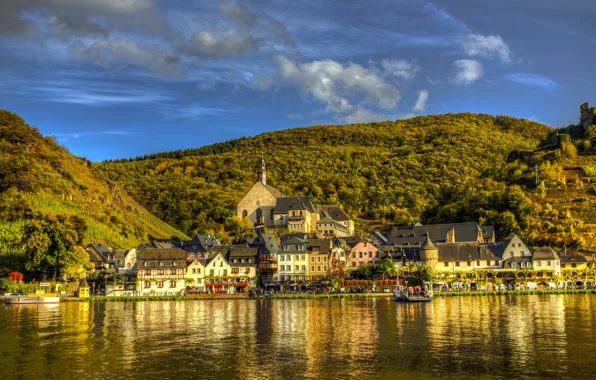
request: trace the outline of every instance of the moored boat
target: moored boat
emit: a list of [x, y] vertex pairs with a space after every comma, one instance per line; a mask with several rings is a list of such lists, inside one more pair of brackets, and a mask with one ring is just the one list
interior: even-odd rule
[[5, 303], [8, 304], [52, 304], [60, 302], [60, 297], [56, 295], [42, 294], [43, 295], [35, 294], [28, 295], [7, 295], [5, 298]]
[[413, 292], [409, 291], [405, 291], [401, 289], [397, 289], [393, 296], [393, 300], [399, 302], [431, 302], [433, 298], [432, 293], [427, 291]]

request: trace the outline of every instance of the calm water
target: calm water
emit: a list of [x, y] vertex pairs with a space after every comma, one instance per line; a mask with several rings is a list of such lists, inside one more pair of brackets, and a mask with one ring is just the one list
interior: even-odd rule
[[388, 299], [354, 300], [245, 300], [115, 303], [98, 304], [72, 303], [53, 306], [0, 306], [0, 379], [122, 379], [293, 378], [513, 378], [596, 378], [596, 297], [589, 295], [469, 297], [436, 299], [431, 305], [397, 304]]

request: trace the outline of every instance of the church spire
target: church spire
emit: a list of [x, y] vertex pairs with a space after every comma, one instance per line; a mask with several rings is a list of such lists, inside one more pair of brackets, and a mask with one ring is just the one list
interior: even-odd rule
[[260, 182], [264, 185], [266, 185], [266, 170], [264, 157], [262, 153], [261, 154], [261, 158], [260, 165], [258, 173], [258, 182]]

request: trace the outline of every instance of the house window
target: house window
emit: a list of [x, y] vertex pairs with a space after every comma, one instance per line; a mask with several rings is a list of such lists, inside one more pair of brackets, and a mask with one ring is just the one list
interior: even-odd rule
[[574, 263], [572, 263], [571, 266], [572, 268], [576, 268], [576, 264]]
[[164, 281], [159, 281], [158, 284], [158, 288], [164, 288]]
[[227, 276], [227, 269], [224, 269], [223, 272], [223, 276]]
[[247, 261], [249, 264], [252, 263], [252, 259], [250, 257]]
[[196, 268], [193, 268], [192, 270], [192, 274], [196, 274]]
[[304, 265], [302, 265], [302, 271], [306, 271], [306, 266]]
[[151, 270], [145, 270], [145, 275], [150, 276], [151, 274]]
[[515, 262], [512, 262], [511, 265], [512, 268], [515, 268], [516, 266]]
[[378, 257], [376, 258], [380, 257], [380, 253], [377, 251], [375, 255], [375, 257]]
[[547, 261], [547, 266], [551, 266], [551, 261]]
[[177, 274], [177, 270], [176, 269], [172, 269], [171, 271], [171, 275], [176, 275]]
[[151, 286], [151, 282], [149, 281], [145, 281], [144, 283], [144, 287], [146, 288], [150, 288]]
[[201, 279], [199, 278], [197, 278], [196, 281], [197, 284], [200, 284], [201, 283]]
[[170, 288], [176, 288], [177, 282], [173, 280], [171, 281], [170, 282]]
[[177, 262], [175, 261], [173, 261], [172, 264], [172, 266], [176, 267], [177, 266]]
[[455, 262], [455, 266], [459, 267], [460, 266], [460, 262]]
[[324, 266], [324, 271], [327, 272], [327, 266]]
[[471, 261], [467, 261], [467, 266], [470, 267], [471, 265]]
[[199, 268], [197, 268], [197, 274], [201, 274], [201, 269]]
[[476, 263], [477, 266], [480, 266], [481, 265], [479, 259]]
[[362, 258], [363, 256], [362, 252], [359, 252], [359, 258]]
[[311, 272], [314, 272], [314, 268], [316, 267], [312, 266], [311, 267]]
[[247, 210], [243, 210], [242, 213], [242, 217], [244, 218], [248, 216]]
[[146, 267], [150, 264], [146, 261], [144, 263], [145, 268]]
[[444, 267], [448, 267], [449, 265], [449, 263], [448, 262], [444, 262]]
[[270, 219], [273, 220], [274, 218], [274, 209], [271, 209], [270, 212]]
[[305, 258], [305, 255], [301, 255], [301, 260], [303, 261], [307, 260]]
[[297, 265], [295, 265], [295, 271], [299, 271], [299, 266]]
[[536, 266], [541, 266], [541, 261], [537, 261]]
[[210, 269], [210, 276], [214, 276], [214, 269]]
[[164, 270], [158, 270], [158, 275], [164, 275]]
[[319, 266], [317, 266], [317, 271], [320, 272], [321, 271], [321, 267]]
[[163, 266], [163, 261], [159, 261], [158, 265], [161, 267]]
[[310, 259], [311, 263], [313, 263], [315, 262], [315, 257], [314, 256], [310, 258], [311, 260]]

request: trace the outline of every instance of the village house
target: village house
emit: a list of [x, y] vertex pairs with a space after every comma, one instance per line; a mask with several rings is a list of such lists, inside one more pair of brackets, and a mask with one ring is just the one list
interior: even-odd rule
[[250, 246], [257, 248], [257, 273], [260, 277], [263, 284], [272, 284], [278, 280], [277, 274], [278, 266], [277, 255], [279, 251], [279, 244], [273, 236], [273, 235], [260, 232], [256, 239], [250, 242]]
[[333, 241], [330, 239], [310, 239], [307, 246], [308, 254], [308, 280], [320, 280], [326, 277], [328, 273], [330, 258], [333, 246]]
[[189, 280], [190, 282], [186, 284], [188, 290], [195, 292], [206, 292], [205, 281], [205, 259], [195, 259], [190, 262], [188, 262], [186, 272], [185, 278]]
[[146, 248], [137, 252], [137, 281], [136, 290], [141, 295], [179, 295], [184, 293], [185, 285], [184, 277], [186, 273], [186, 255], [183, 250], [176, 248]]
[[117, 272], [114, 262], [115, 255], [113, 253], [110, 248], [109, 248], [103, 244], [92, 243], [87, 246], [86, 250], [89, 256], [90, 261], [93, 265], [95, 270], [91, 277], [93, 279], [98, 279], [104, 275], [109, 273], [113, 273]]
[[219, 247], [213, 247], [207, 254], [207, 258], [205, 259], [204, 270], [205, 274], [206, 290], [211, 293], [228, 293], [229, 289], [228, 278], [231, 274], [231, 268], [226, 258], [227, 249], [222, 250], [214, 248], [221, 248]]
[[381, 261], [381, 252], [379, 248], [373, 244], [365, 240], [361, 240], [352, 247], [350, 253], [350, 259], [351, 267], [355, 268], [364, 264], [375, 264]]
[[245, 245], [234, 245], [229, 248], [227, 256], [228, 262], [230, 266], [230, 274], [231, 278], [229, 282], [229, 292], [246, 291], [250, 288], [254, 288], [256, 284], [258, 248]]
[[532, 254], [532, 265], [533, 269], [538, 270], [552, 270], [559, 276], [561, 267], [560, 259], [557, 253], [550, 247], [540, 247], [535, 250]]
[[278, 254], [279, 270], [279, 280], [283, 282], [283, 281], [296, 283], [300, 281], [306, 281], [308, 274], [308, 268], [307, 270], [308, 260], [307, 258], [308, 254], [307, 246], [308, 242], [304, 234], [304, 238], [291, 235], [280, 243], [280, 250]]
[[559, 254], [560, 262], [561, 269], [574, 269], [583, 270], [587, 268], [588, 264], [588, 260], [586, 256], [579, 254], [575, 255], [571, 255]]

